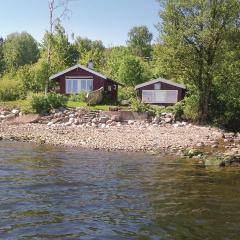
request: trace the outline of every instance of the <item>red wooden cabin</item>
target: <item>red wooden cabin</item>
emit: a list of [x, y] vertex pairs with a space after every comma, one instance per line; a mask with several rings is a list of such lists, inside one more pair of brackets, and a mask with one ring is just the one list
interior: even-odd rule
[[158, 78], [158, 79], [153, 80], [137, 85], [135, 88], [139, 97], [143, 102], [151, 104], [155, 104], [165, 106], [170, 106], [175, 104], [180, 101], [185, 97], [186, 89], [185, 85], [173, 82], [174, 81], [167, 80], [162, 78]]
[[79, 64], [51, 76], [49, 80], [57, 83], [57, 88], [56, 92], [67, 95], [78, 94], [82, 92], [86, 92], [86, 93], [97, 90], [103, 87], [104, 89], [105, 96], [109, 101], [113, 102], [117, 102], [118, 90], [118, 86], [121, 84], [89, 68], [83, 66]]

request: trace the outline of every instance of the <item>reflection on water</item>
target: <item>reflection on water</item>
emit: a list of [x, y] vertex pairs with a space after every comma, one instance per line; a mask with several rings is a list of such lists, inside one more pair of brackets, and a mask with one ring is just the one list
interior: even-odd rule
[[240, 190], [239, 186], [240, 174], [240, 169], [222, 170], [213, 170], [199, 168], [177, 159], [168, 159], [139, 154], [111, 153], [92, 151], [69, 150], [32, 145], [24, 143], [0, 142], [0, 239], [142, 239], [167, 239], [239, 239], [240, 233]]

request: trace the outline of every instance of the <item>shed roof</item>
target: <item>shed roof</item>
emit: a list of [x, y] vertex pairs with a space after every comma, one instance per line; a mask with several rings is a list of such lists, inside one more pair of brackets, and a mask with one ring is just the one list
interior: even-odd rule
[[181, 84], [168, 80], [162, 78], [158, 78], [158, 79], [151, 80], [141, 84], [135, 86], [135, 90], [155, 83], [161, 82], [174, 86], [184, 89], [186, 89], [186, 86], [183, 84]]
[[86, 71], [102, 78], [106, 80], [109, 80], [114, 82], [119, 85], [120, 85], [124, 86], [122, 84], [115, 81], [111, 79], [100, 73], [86, 67], [79, 64], [78, 64], [74, 66], [57, 73], [58, 74], [55, 74], [51, 76], [50, 76], [49, 80], [52, 80], [56, 78], [69, 72], [78, 68], [82, 69]]

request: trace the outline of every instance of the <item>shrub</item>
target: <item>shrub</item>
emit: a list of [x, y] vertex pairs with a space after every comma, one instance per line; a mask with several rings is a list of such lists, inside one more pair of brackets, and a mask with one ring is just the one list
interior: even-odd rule
[[136, 93], [133, 87], [122, 87], [120, 88], [119, 89], [118, 94], [118, 98], [119, 102], [123, 101], [124, 100], [129, 100], [136, 97]]
[[190, 119], [194, 121], [198, 121], [197, 120], [199, 117], [198, 113], [199, 101], [199, 97], [196, 95], [192, 95], [188, 97], [185, 97], [184, 102], [184, 114], [188, 120], [189, 119]]
[[84, 92], [80, 92], [79, 94], [75, 94], [70, 96], [69, 99], [69, 101], [78, 102], [86, 102], [87, 100], [87, 94]]
[[150, 107], [151, 106], [142, 102], [137, 98], [131, 98], [131, 107], [133, 111], [140, 112], [153, 112], [153, 109]]
[[45, 113], [49, 113], [50, 110], [56, 108], [58, 108], [66, 105], [67, 99], [65, 96], [58, 94], [54, 93], [50, 93], [46, 95], [43, 93], [36, 93], [38, 94], [33, 94], [29, 96], [30, 102], [33, 110], [37, 113], [41, 113], [41, 114]]
[[3, 79], [5, 80], [0, 80], [0, 101], [12, 101], [20, 98], [20, 92], [19, 85], [16, 81], [12, 80], [7, 80]]

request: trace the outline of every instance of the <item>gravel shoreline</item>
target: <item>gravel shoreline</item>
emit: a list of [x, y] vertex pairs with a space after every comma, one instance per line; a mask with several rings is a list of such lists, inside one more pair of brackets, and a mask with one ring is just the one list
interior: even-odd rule
[[188, 124], [185, 126], [179, 127], [175, 127], [171, 124], [155, 126], [151, 125], [147, 126], [142, 125], [140, 122], [136, 122], [132, 125], [128, 125], [114, 126], [107, 128], [88, 127], [79, 125], [77, 126], [61, 126], [63, 125], [48, 126], [44, 124], [35, 123], [21, 124], [14, 125], [5, 123], [0, 123], [0, 139], [11, 140], [24, 141], [70, 147], [78, 147], [88, 149], [96, 149], [112, 151], [126, 151], [133, 152], [142, 151], [146, 152], [151, 151], [158, 151], [179, 152], [185, 149], [198, 146], [211, 146], [221, 139], [223, 133], [220, 129], [204, 126], [200, 126]]

